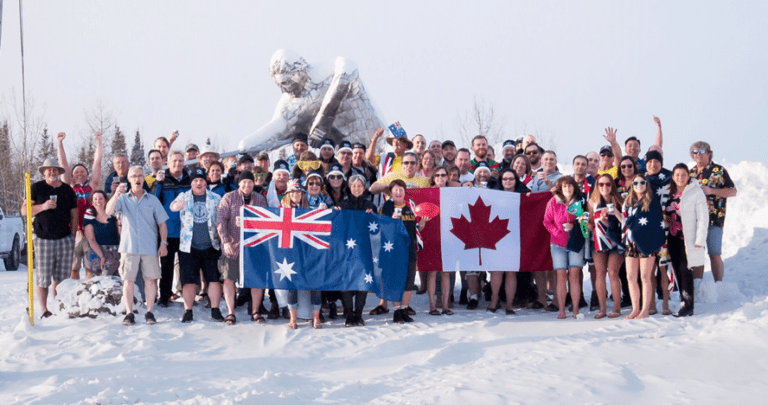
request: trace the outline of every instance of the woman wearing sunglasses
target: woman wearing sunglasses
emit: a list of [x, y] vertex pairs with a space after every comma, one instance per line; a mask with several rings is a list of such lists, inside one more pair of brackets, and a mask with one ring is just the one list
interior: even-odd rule
[[[632, 187], [622, 209], [624, 219], [623, 230], [623, 235], [626, 252], [626, 261], [627, 275], [632, 305], [632, 312], [624, 319], [641, 319], [649, 316], [652, 303], [654, 299], [654, 290], [652, 279], [656, 258], [666, 239], [661, 205], [659, 199], [654, 198], [651, 187], [644, 175], [636, 174], [632, 182]], [[642, 283], [642, 308], [640, 308], [640, 287], [638, 283], [638, 270]]]
[[[498, 271], [492, 271], [490, 278], [492, 297], [487, 310], [494, 313], [499, 307], [501, 285], [504, 281], [505, 300], [506, 306], [505, 314], [509, 315], [515, 314], [513, 307], [514, 298], [517, 288], [517, 272], [509, 271], [504, 272]], [[511, 168], [506, 168], [501, 170], [499, 177], [500, 181], [499, 189], [507, 192], [526, 193], [531, 191], [525, 185], [521, 183], [515, 171]], [[529, 272], [521, 272], [521, 276], [525, 277], [528, 284], [531, 282]]]
[[326, 194], [330, 197], [335, 205], [339, 203], [348, 196], [349, 192], [342, 166], [338, 162], [330, 165], [326, 179], [325, 190]]
[[[593, 232], [594, 254], [593, 258], [595, 263], [596, 273], [595, 287], [597, 294], [600, 309], [594, 318], [599, 319], [606, 317], [612, 318], [619, 317], [621, 313], [621, 286], [619, 278], [619, 272], [624, 256], [624, 248], [621, 243], [621, 211], [617, 208], [622, 206], [623, 200], [619, 194], [612, 176], [608, 174], [601, 174], [596, 181], [597, 192], [593, 192], [588, 202], [590, 215], [589, 226]], [[607, 314], [606, 303], [607, 297], [606, 272], [609, 276], [614, 305], [612, 312]]]
[[323, 167], [321, 162], [314, 153], [310, 151], [307, 151], [302, 153], [299, 160], [294, 167], [291, 173], [291, 178], [300, 180], [301, 184], [304, 184], [307, 178], [307, 175], [313, 171], [317, 171], [323, 175]]
[[324, 184], [322, 176], [319, 170], [313, 170], [307, 175], [306, 180], [307, 200], [310, 208], [319, 208], [323, 209], [328, 208], [332, 208], [334, 204], [333, 200], [324, 192], [323, 188]]
[[[453, 311], [449, 309], [450, 305], [451, 289], [452, 284], [451, 277], [455, 278], [455, 272], [431, 271], [419, 271], [420, 280], [426, 280], [426, 282], [422, 281], [425, 285], [429, 301], [429, 315], [439, 315], [443, 314], [450, 315], [454, 315]], [[449, 183], [449, 178], [448, 169], [444, 167], [436, 167], [430, 178], [431, 187], [447, 187]], [[440, 275], [440, 292], [436, 294], [438, 281], [437, 278], [438, 272]], [[432, 151], [426, 150], [422, 157]], [[443, 310], [438, 310], [438, 302]]]
[[268, 174], [263, 168], [259, 166], [255, 166], [252, 170], [254, 177], [254, 186], [253, 191], [256, 193], [260, 193], [266, 197], [267, 193], [267, 189], [264, 187]]
[[614, 181], [618, 190], [619, 195], [624, 199], [626, 198], [632, 186], [632, 180], [635, 174], [637, 174], [637, 166], [631, 156], [624, 156], [621, 160], [619, 166], [619, 177]]

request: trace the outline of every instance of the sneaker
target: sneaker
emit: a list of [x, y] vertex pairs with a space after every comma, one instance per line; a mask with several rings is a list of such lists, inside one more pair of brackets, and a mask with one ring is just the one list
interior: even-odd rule
[[135, 317], [133, 313], [129, 313], [124, 317], [123, 321], [123, 325], [127, 326], [131, 326], [135, 324]]
[[355, 322], [356, 326], [365, 326], [365, 323], [361, 316], [356, 316], [355, 318]]
[[188, 323], [193, 321], [193, 311], [191, 310], [185, 310], [183, 317], [181, 318], [181, 322], [184, 323]]
[[346, 319], [345, 323], [345, 327], [350, 327], [355, 326], [355, 321], [354, 316], [347, 316]]
[[403, 318], [402, 310], [398, 309], [399, 310], [395, 310], [393, 316], [393, 322], [401, 324], [405, 322]]
[[211, 311], [211, 318], [215, 321], [219, 322], [223, 322], [225, 320], [219, 308], [212, 308]]
[[477, 299], [470, 299], [467, 305], [467, 309], [469, 310], [473, 310], [477, 308], [479, 303]]
[[403, 309], [403, 310], [407, 315], [412, 316], [416, 315], [416, 311], [414, 310], [409, 306]]
[[151, 325], [156, 324], [157, 321], [156, 320], [154, 314], [153, 316], [153, 312], [146, 312], [145, 314], [145, 318], [146, 324]]

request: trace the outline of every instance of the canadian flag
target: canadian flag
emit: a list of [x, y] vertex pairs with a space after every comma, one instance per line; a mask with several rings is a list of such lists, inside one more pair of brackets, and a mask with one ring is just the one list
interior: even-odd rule
[[417, 204], [427, 202], [440, 206], [440, 217], [429, 220], [421, 233], [425, 248], [418, 253], [418, 269], [424, 271], [540, 271], [553, 269], [550, 250], [550, 234], [542, 225], [547, 203], [553, 196], [549, 193], [523, 194], [478, 188], [456, 187], [409, 189], [406, 197], [412, 199]]

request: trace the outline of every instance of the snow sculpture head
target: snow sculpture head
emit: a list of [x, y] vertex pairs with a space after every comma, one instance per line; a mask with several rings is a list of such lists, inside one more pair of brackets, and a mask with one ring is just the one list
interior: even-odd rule
[[306, 61], [294, 51], [282, 49], [275, 52], [272, 56], [270, 63], [270, 73], [277, 84], [284, 93], [289, 93], [294, 97], [298, 97], [304, 89], [309, 78], [307, 73], [308, 65]]

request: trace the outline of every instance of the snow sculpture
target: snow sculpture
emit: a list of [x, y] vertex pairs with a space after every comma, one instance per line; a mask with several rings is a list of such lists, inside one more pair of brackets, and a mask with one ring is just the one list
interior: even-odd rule
[[377, 128], [386, 128], [384, 119], [377, 111], [362, 83], [355, 63], [343, 57], [337, 57], [333, 64], [308, 64], [303, 58], [293, 51], [282, 49], [273, 54], [270, 64], [270, 73], [283, 94], [278, 103], [272, 119], [266, 124], [240, 142], [239, 149], [244, 151], [256, 148], [260, 145], [288, 140], [298, 133], [309, 134], [310, 147], [319, 147], [325, 138], [330, 138], [338, 145], [341, 140], [348, 140], [353, 143], [360, 142], [367, 145]]

